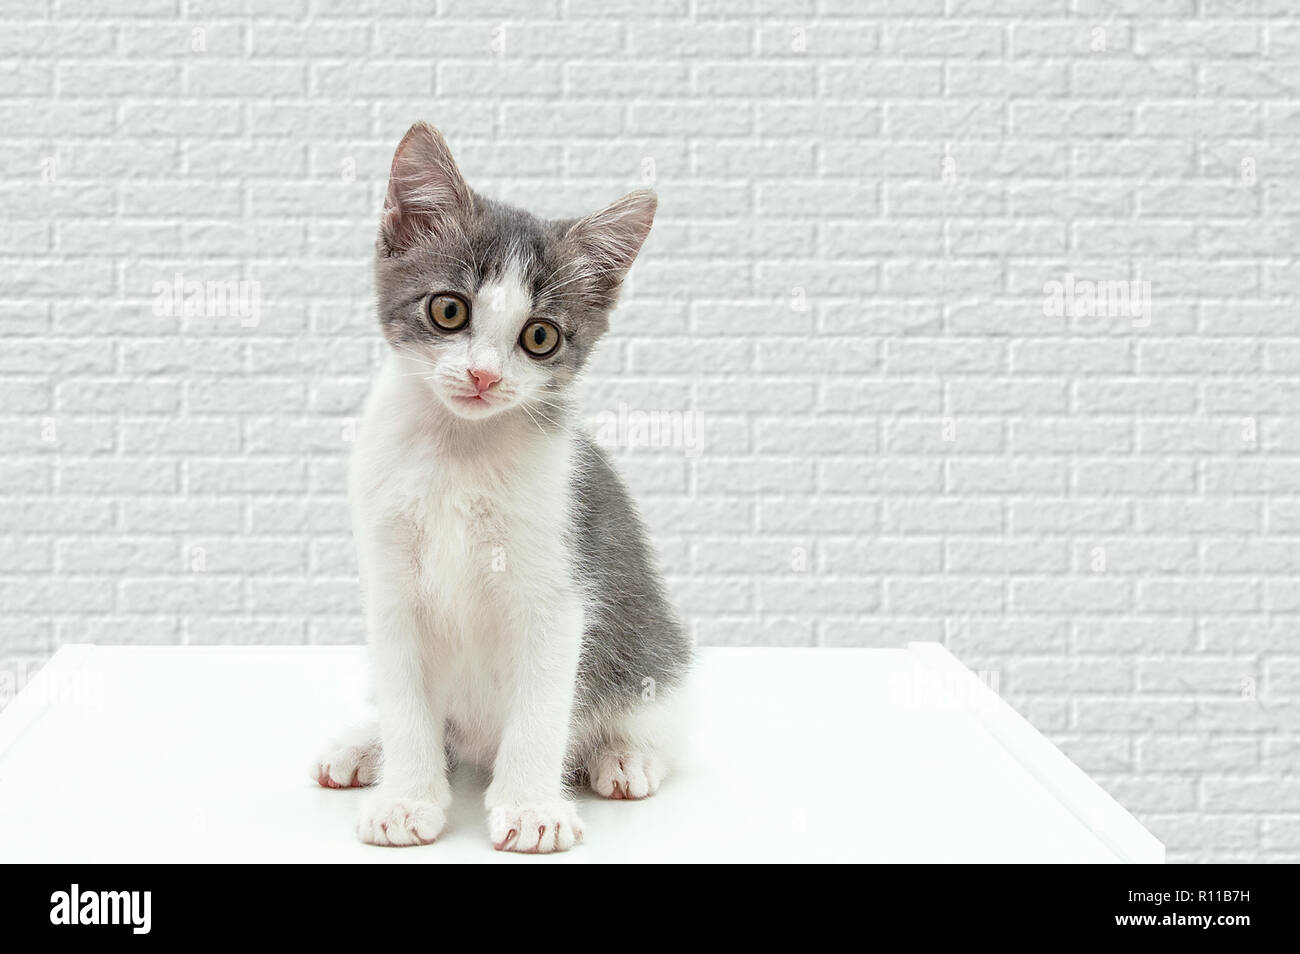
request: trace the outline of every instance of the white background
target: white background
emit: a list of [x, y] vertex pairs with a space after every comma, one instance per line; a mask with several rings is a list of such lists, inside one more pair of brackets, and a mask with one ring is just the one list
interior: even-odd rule
[[[343, 493], [348, 431], [381, 350], [370, 304], [370, 253], [391, 149], [416, 118], [441, 127], [473, 187], [551, 215], [579, 215], [653, 179], [662, 211], [585, 389], [586, 410], [697, 412], [703, 446], [626, 450], [621, 462], [653, 528], [677, 601], [703, 644], [899, 646], [908, 639], [943, 640], [970, 668], [993, 671], [1003, 694], [1167, 843], [1171, 860], [1300, 860], [1299, 719], [1293, 697], [1300, 684], [1300, 335], [1296, 163], [1300, 150], [1300, 33], [1287, 2], [1194, 0], [860, 3], [683, 2], [637, 3], [281, 2], [270, 20], [233, 1], [3, 4], [0, 19], [0, 649], [10, 687], [62, 643], [344, 643], [363, 638]], [[1151, 281], [1151, 319], [1043, 316], [1044, 285], [1069, 274], [1092, 281]], [[260, 318], [154, 315], [154, 284], [185, 280], [259, 282]]]

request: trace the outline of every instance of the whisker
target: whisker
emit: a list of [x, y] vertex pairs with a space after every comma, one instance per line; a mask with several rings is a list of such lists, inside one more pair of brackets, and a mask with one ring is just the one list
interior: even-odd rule
[[424, 356], [416, 352], [402, 348], [395, 348], [395, 351], [401, 355], [417, 363], [437, 371], [438, 365], [428, 359]]
[[520, 407], [544, 436], [545, 434], [545, 430], [528, 409], [527, 404], [521, 404]]
[[[581, 436], [566, 426], [551, 418], [535, 406], [532, 408], [537, 414], [557, 428], [572, 436], [576, 437]], [[521, 404], [520, 406], [526, 406]]]
[[425, 355], [407, 346], [399, 345], [394, 345], [394, 350], [399, 353], [404, 354], [417, 359], [424, 360], [428, 360]]

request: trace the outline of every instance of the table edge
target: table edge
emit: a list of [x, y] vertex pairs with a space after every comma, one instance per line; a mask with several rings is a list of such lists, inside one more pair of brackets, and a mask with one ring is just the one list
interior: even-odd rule
[[72, 643], [61, 646], [28, 683], [20, 688], [12, 700], [0, 712], [0, 758], [4, 755], [14, 742], [42, 718], [58, 694], [59, 684], [70, 685], [96, 647], [92, 644]]
[[1142, 864], [1164, 864], [1166, 847], [1130, 813], [999, 695], [972, 672], [942, 644], [935, 642], [909, 642], [907, 648], [918, 661], [944, 680], [951, 680], [949, 686], [958, 700], [1011, 756], [1089, 831], [1123, 862]]

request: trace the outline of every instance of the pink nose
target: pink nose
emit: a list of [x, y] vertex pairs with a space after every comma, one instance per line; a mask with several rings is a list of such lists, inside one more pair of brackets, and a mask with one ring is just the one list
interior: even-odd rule
[[468, 373], [474, 382], [478, 392], [481, 393], [487, 390], [494, 384], [500, 380], [500, 376], [492, 372], [478, 369], [469, 369]]

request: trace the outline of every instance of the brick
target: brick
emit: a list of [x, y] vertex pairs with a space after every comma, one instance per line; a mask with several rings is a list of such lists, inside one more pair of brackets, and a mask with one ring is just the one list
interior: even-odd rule
[[1082, 494], [1190, 494], [1196, 486], [1195, 464], [1192, 460], [1137, 458], [1129, 459], [1097, 457], [1076, 457], [1071, 465], [1071, 481], [1074, 488]]
[[1088, 731], [1167, 732], [1181, 730], [1192, 722], [1195, 711], [1195, 702], [1182, 700], [1086, 699], [1077, 703], [1077, 720], [1079, 728]]
[[2, 537], [0, 541], [0, 573], [8, 574], [47, 573], [52, 570], [54, 562], [51, 556], [52, 548], [48, 539], [13, 537]]
[[180, 453], [238, 451], [240, 443], [238, 420], [208, 417], [174, 418], [150, 417], [124, 419], [121, 425], [122, 445], [125, 452], [131, 454]]
[[242, 529], [241, 504], [231, 500], [209, 501], [189, 499], [182, 497], [158, 497], [154, 498], [134, 498], [121, 503], [120, 525], [126, 532], [134, 534], [156, 534], [212, 531], [217, 532], [234, 532]]
[[1250, 849], [1259, 844], [1259, 820], [1248, 817], [1226, 816], [1205, 816], [1194, 811], [1180, 814], [1148, 814], [1144, 820], [1153, 834], [1165, 844], [1167, 852], [1173, 852], [1182, 848], [1207, 850], [1224, 849]]
[[181, 568], [176, 541], [167, 537], [125, 537], [105, 539], [89, 537], [58, 540], [55, 550], [58, 572], [65, 574], [116, 577], [129, 573], [133, 575], [175, 572]]
[[1194, 538], [1133, 536], [1129, 537], [1092, 537], [1077, 541], [1074, 548], [1074, 565], [1082, 572], [1123, 575], [1172, 574], [1195, 572], [1198, 563], [1197, 542]]
[[1203, 780], [1202, 787], [1205, 809], [1210, 812], [1243, 811], [1300, 812], [1300, 783], [1293, 780], [1278, 780], [1265, 777], [1210, 777]]
[[689, 24], [663, 20], [657, 22], [631, 23], [626, 27], [628, 48], [633, 55], [661, 56], [666, 58], [738, 56], [750, 53], [754, 46], [753, 32], [749, 25], [737, 22], [723, 23]]
[[1145, 531], [1160, 533], [1242, 533], [1255, 531], [1261, 523], [1261, 506], [1250, 499], [1230, 500], [1212, 500], [1180, 499], [1171, 497], [1160, 501], [1139, 502], [1137, 508], [1137, 526]]
[[128, 496], [176, 493], [180, 488], [177, 464], [173, 461], [146, 457], [138, 458], [102, 458], [63, 459], [55, 471], [55, 486], [61, 495], [85, 495], [99, 497]]
[[1120, 453], [1130, 450], [1134, 443], [1133, 424], [1129, 419], [1105, 417], [1052, 417], [1044, 415], [1013, 422], [1011, 430], [1010, 447], [1016, 453], [1045, 454], [1061, 453], [1074, 454]]
[[1188, 578], [1140, 580], [1137, 585], [1137, 607], [1144, 612], [1163, 612], [1188, 611], [1206, 614], [1230, 614], [1254, 611], [1260, 609], [1261, 597], [1259, 584], [1249, 580], [1243, 581], [1220, 579], [1210, 581]]
[[942, 467], [936, 461], [919, 458], [890, 457], [881, 459], [859, 458], [827, 459], [820, 464], [819, 488], [828, 493], [878, 493], [913, 494], [924, 491], [937, 494], [943, 487]]
[[783, 495], [761, 500], [758, 505], [759, 525], [764, 531], [784, 534], [816, 532], [868, 532], [880, 527], [879, 506], [872, 498], [848, 497], [815, 497]]
[[885, 607], [888, 612], [904, 615], [917, 614], [972, 614], [997, 615], [1005, 609], [1004, 591], [1001, 582], [995, 579], [949, 576], [902, 578], [885, 581]]
[[946, 462], [946, 489], [950, 492], [962, 494], [968, 493], [985, 494], [1061, 493], [1067, 488], [1068, 472], [1065, 463], [1055, 459], [1018, 456], [983, 458], [953, 458]]
[[884, 449], [891, 454], [984, 455], [1002, 453], [1006, 447], [1005, 426], [999, 418], [962, 416], [949, 418], [901, 417], [884, 422]]
[[302, 538], [292, 536], [230, 535], [231, 528], [221, 531], [189, 533], [185, 536], [182, 546], [182, 557], [186, 571], [198, 574], [221, 574], [245, 577], [282, 574], [304, 574], [307, 569], [306, 547]]
[[695, 620], [691, 628], [699, 645], [712, 646], [745, 646], [752, 645], [787, 646], [815, 646], [815, 636], [813, 622], [809, 617], [784, 617], [764, 615], [760, 617], [709, 617]]
[[147, 578], [122, 580], [118, 585], [120, 601], [124, 610], [131, 613], [173, 612], [200, 615], [217, 615], [238, 612], [241, 608], [242, 601], [240, 580], [225, 578], [191, 576], [182, 578], [152, 579]]
[[945, 552], [945, 567], [948, 572], [956, 574], [1033, 574], [1066, 572], [1069, 567], [1069, 550], [1063, 541], [1047, 539], [1033, 540], [1003, 539], [955, 539], [948, 541]]
[[1139, 739], [1137, 743], [1138, 766], [1144, 771], [1177, 774], [1185, 772], [1188, 765], [1193, 763], [1208, 773], [1249, 774], [1260, 766], [1260, 741], [1250, 736], [1222, 738], [1193, 735], [1189, 736], [1161, 736]]
[[91, 578], [82, 576], [56, 577], [26, 576], [2, 576], [0, 580], [0, 604], [8, 613], [39, 614], [49, 615], [57, 613], [110, 613], [114, 608], [114, 583], [109, 577]]
[[1055, 578], [1013, 580], [1011, 584], [1010, 606], [1014, 611], [1022, 613], [1066, 612], [1099, 613], [1122, 613], [1133, 607], [1132, 586], [1127, 581], [1106, 578], [1070, 576]]
[[827, 572], [842, 574], [899, 574], [932, 575], [939, 573], [944, 565], [942, 547], [938, 538], [906, 537], [884, 537], [874, 535], [864, 539], [827, 538], [820, 546], [820, 567]]
[[885, 23], [882, 33], [881, 46], [883, 52], [921, 57], [965, 57], [998, 56], [1003, 52], [1003, 30], [998, 23], [985, 23], [974, 19], [966, 21], [928, 21], [919, 19], [904, 23]]
[[307, 580], [288, 578], [263, 577], [248, 582], [248, 609], [255, 614], [318, 614], [343, 613], [357, 608], [360, 592], [354, 581], [343, 581], [324, 578]]
[[788, 418], [759, 418], [755, 423], [755, 447], [760, 454], [778, 454], [799, 453], [801, 449], [816, 447], [820, 453], [827, 455], [870, 452], [875, 449], [876, 421], [845, 415], [824, 415], [813, 421], [799, 421]]
[[1192, 618], [1178, 619], [1167, 616], [1115, 619], [1080, 619], [1074, 624], [1073, 643], [1079, 653], [1093, 654], [1122, 653], [1188, 652], [1195, 644], [1195, 627]]
[[[815, 467], [812, 461], [792, 460], [772, 460], [764, 458], [720, 458], [696, 461], [694, 465], [696, 492], [705, 494], [804, 493], [816, 485]], [[846, 488], [847, 493], [867, 489], [850, 483]]]
[[890, 501], [886, 504], [884, 526], [888, 533], [996, 533], [1001, 531], [1004, 521], [1003, 504], [996, 499], [967, 496], [960, 498], [919, 498], [908, 500]]
[[759, 611], [765, 614], [813, 614], [830, 613], [857, 614], [875, 611], [882, 604], [878, 582], [870, 579], [827, 579], [809, 575], [799, 579], [772, 578], [763, 582], [757, 589]]
[[900, 618], [892, 616], [823, 618], [818, 623], [817, 645], [828, 647], [870, 647], [901, 648], [914, 641], [938, 642], [942, 634], [942, 625], [939, 619]]
[[1143, 659], [1138, 664], [1138, 690], [1145, 693], [1167, 693], [1182, 695], [1194, 693], [1202, 697], [1221, 697], [1221, 701], [1245, 698], [1248, 694], [1258, 691], [1261, 673], [1258, 663], [1253, 659], [1201, 657], [1195, 659], [1167, 660]]
[[1111, 695], [1131, 692], [1134, 684], [1133, 664], [1126, 660], [1108, 660], [1052, 658], [1019, 659], [1012, 662], [1007, 675], [1012, 691], [1019, 694], [1078, 695], [1084, 696]]
[[989, 652], [1009, 652], [1016, 653], [1037, 651], [1041, 652], [1064, 651], [1067, 645], [1068, 627], [1063, 620], [1049, 616], [1033, 617], [1003, 615], [988, 619], [957, 618], [950, 621], [948, 627], [948, 647], [964, 659], [966, 654], [977, 649]]

